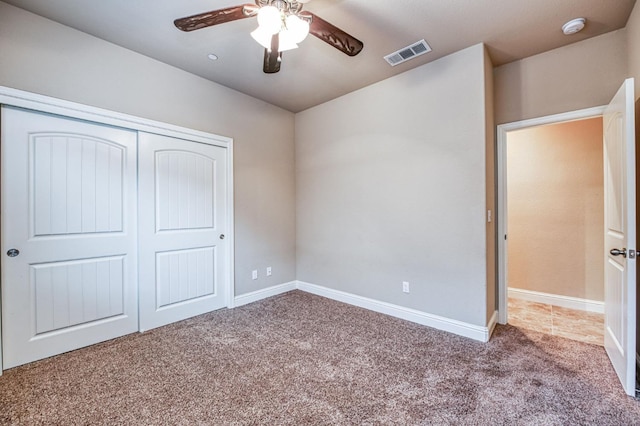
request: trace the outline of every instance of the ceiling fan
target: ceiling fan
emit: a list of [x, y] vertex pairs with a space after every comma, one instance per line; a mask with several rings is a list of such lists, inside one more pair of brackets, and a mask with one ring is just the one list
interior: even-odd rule
[[265, 47], [263, 71], [267, 73], [277, 73], [280, 69], [282, 58], [282, 52], [296, 47], [310, 33], [337, 49], [350, 56], [356, 56], [363, 48], [363, 43], [349, 34], [310, 12], [302, 10], [304, 5], [311, 0], [255, 0], [255, 4], [245, 4], [216, 10], [174, 20], [175, 26], [179, 29], [187, 32], [246, 18], [257, 17], [259, 26], [256, 30], [251, 33], [253, 38]]

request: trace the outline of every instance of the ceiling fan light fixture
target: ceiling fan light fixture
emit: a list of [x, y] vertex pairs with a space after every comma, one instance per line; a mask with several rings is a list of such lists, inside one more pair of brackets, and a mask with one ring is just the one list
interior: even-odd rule
[[[289, 32], [284, 30], [277, 35], [279, 38], [278, 51], [281, 52], [298, 48], [298, 46]], [[271, 43], [273, 35], [265, 31], [260, 27], [259, 27], [251, 33], [252, 38], [262, 46], [266, 49], [271, 50]]]
[[273, 6], [264, 6], [259, 9], [257, 17], [258, 23], [260, 28], [265, 32], [272, 34], [277, 34], [281, 30], [282, 26], [282, 15], [279, 9]]
[[288, 15], [285, 21], [286, 30], [291, 36], [295, 43], [300, 43], [306, 38], [309, 33], [310, 27], [309, 22], [295, 15]]
[[273, 35], [260, 27], [250, 33], [252, 38], [262, 46], [267, 49], [271, 49], [271, 39]]
[[279, 46], [278, 51], [281, 52], [298, 48], [298, 46], [294, 38], [293, 34], [288, 30], [283, 30], [278, 34], [279, 40]]
[[281, 52], [294, 49], [298, 47], [298, 43], [303, 41], [309, 33], [310, 27], [309, 22], [292, 13], [287, 14], [285, 10], [280, 6], [267, 5], [260, 8], [257, 15], [259, 27], [250, 34], [259, 44], [267, 49], [271, 49], [271, 42], [274, 35], [278, 35], [278, 51]]

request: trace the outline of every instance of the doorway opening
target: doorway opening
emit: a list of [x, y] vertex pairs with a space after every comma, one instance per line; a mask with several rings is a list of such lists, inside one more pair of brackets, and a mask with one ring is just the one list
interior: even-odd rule
[[508, 132], [506, 140], [506, 209], [508, 218], [507, 271], [507, 289], [508, 323], [518, 327], [603, 346], [604, 342], [604, 265], [602, 259], [604, 247], [603, 225], [604, 221], [603, 135], [603, 121], [601, 116], [536, 126]]
[[[507, 138], [508, 132], [556, 123], [602, 117], [604, 200], [604, 287], [604, 349], [626, 393], [632, 397], [636, 392], [636, 367], [639, 359], [636, 346], [637, 250], [637, 189], [636, 144], [634, 105], [634, 79], [625, 80], [608, 105], [599, 107], [501, 125], [497, 127], [498, 215], [498, 287], [499, 323], [506, 324], [508, 320], [508, 252], [507, 159]], [[555, 248], [557, 257], [563, 258], [575, 254]]]
[[[557, 138], [564, 133], [571, 135], [586, 124], [583, 134], [598, 128], [599, 154], [596, 152], [600, 175], [595, 177], [602, 183], [602, 119], [604, 106], [512, 123], [498, 126], [497, 145], [498, 187], [498, 284], [499, 323], [503, 324], [530, 316], [516, 310], [525, 304], [547, 313], [547, 319], [537, 321], [541, 332], [554, 333], [554, 307], [556, 316], [575, 313], [564, 309], [599, 315], [604, 307], [602, 294], [604, 286], [603, 273], [591, 267], [589, 261], [594, 262], [592, 253], [599, 249], [595, 262], [602, 265], [602, 231], [604, 221], [600, 215], [597, 238], [587, 241], [587, 234], [600, 212], [586, 212], [584, 203], [590, 198], [599, 197], [600, 208], [604, 204], [602, 192], [590, 190], [591, 196], [578, 196], [574, 187], [569, 192], [570, 202], [559, 203], [569, 186], [578, 185], [587, 171], [577, 157], [584, 159], [584, 152], [572, 157], [572, 150], [580, 146], [579, 137], [572, 137], [570, 143]], [[600, 286], [585, 287], [586, 276], [591, 283], [599, 275]], [[557, 323], [558, 332], [567, 337], [574, 337], [562, 332], [563, 326]], [[556, 170], [559, 164], [565, 166], [564, 170]], [[510, 153], [512, 164], [508, 162]], [[580, 256], [580, 261], [572, 256]]]

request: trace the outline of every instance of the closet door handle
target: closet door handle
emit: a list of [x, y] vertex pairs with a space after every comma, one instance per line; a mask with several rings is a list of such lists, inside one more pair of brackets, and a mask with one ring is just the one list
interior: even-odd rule
[[20, 253], [21, 252], [17, 249], [13, 248], [7, 251], [7, 256], [12, 257], [17, 257]]
[[224, 234], [220, 234], [219, 238], [222, 240], [224, 240], [225, 236]]

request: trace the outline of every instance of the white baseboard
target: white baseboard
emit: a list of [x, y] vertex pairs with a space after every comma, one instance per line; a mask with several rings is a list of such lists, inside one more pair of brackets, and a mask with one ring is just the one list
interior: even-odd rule
[[[480, 341], [485, 342], [489, 340], [491, 332], [490, 328], [471, 324], [435, 315], [400, 306], [324, 287], [304, 282], [298, 281], [296, 286], [299, 290], [342, 302], [409, 321]], [[496, 313], [492, 318], [495, 327]]]
[[238, 296], [234, 297], [234, 307], [239, 307], [251, 303], [277, 295], [291, 291], [296, 289], [296, 281], [290, 282], [274, 286], [256, 291]]
[[462, 336], [487, 343], [497, 323], [498, 311], [494, 312], [487, 327], [483, 327], [463, 322], [384, 302], [300, 281], [293, 281], [234, 297], [234, 307], [238, 307], [297, 289], [306, 292], [377, 312]]
[[508, 297], [539, 303], [549, 304], [555, 306], [597, 313], [604, 313], [604, 302], [572, 297], [556, 295], [552, 294], [533, 291], [514, 288], [508, 288]]

